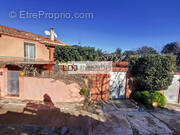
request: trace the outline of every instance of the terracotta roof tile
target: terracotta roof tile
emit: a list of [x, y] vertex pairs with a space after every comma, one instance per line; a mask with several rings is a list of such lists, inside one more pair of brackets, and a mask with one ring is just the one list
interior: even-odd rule
[[61, 45], [68, 45], [64, 43], [63, 42], [56, 39], [53, 41], [50, 40], [50, 38], [40, 35], [28, 32], [27, 32], [20, 30], [8, 27], [1, 25], [0, 26], [0, 34], [2, 34], [12, 36], [14, 37], [26, 39], [33, 40], [37, 41], [44, 44], [48, 44]]

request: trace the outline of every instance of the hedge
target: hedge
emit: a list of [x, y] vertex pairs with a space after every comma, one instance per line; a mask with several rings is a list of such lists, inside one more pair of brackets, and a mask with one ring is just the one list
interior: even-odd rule
[[77, 61], [93, 61], [97, 59], [99, 55], [97, 49], [96, 51], [94, 47], [89, 47], [73, 46], [57, 46], [55, 47], [55, 51], [54, 55], [56, 60], [60, 62]]
[[130, 67], [133, 75], [135, 79], [135, 84], [136, 90], [141, 90], [139, 91], [145, 90], [152, 91], [163, 90], [167, 89], [169, 85], [171, 85], [173, 77], [173, 72], [175, 69], [176, 61], [176, 57], [171, 55], [158, 55], [152, 54], [150, 55], [144, 55], [140, 57], [133, 57], [130, 61]]
[[132, 94], [132, 98], [136, 101], [141, 103], [148, 107], [152, 106], [150, 107], [152, 107], [153, 102], [157, 102], [158, 104], [158, 106], [163, 107], [166, 105], [166, 99], [164, 95], [157, 91], [156, 92], [142, 91], [138, 91]]

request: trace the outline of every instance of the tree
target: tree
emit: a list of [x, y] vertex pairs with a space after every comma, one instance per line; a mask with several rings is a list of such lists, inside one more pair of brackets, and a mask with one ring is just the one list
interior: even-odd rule
[[143, 55], [152, 54], [158, 54], [156, 50], [155, 49], [151, 47], [144, 46], [136, 50], [137, 54], [141, 56]]
[[136, 51], [128, 50], [130, 51], [126, 51], [122, 54], [124, 55], [128, 55], [128, 56], [132, 55], [136, 55], [137, 54]]
[[161, 52], [161, 53], [166, 54], [176, 55], [176, 64], [178, 71], [180, 68], [180, 44], [176, 42], [171, 42], [173, 43], [166, 44], [163, 48]]
[[177, 70], [180, 70], [180, 51], [176, 56], [176, 60]]
[[121, 55], [122, 50], [120, 49], [122, 48], [117, 48], [115, 52], [115, 54], [120, 55]]
[[136, 55], [137, 55], [136, 51], [128, 50], [130, 51], [126, 51], [123, 53], [124, 59], [122, 60], [126, 61], [129, 61], [131, 56]]
[[104, 53], [102, 50], [103, 49], [97, 49], [98, 57], [102, 56]]
[[166, 54], [170, 54], [177, 55], [180, 51], [180, 44], [179, 44], [176, 42], [171, 42], [173, 43], [166, 44], [163, 48], [161, 52], [161, 53]]
[[163, 90], [167, 89], [168, 87], [172, 82], [173, 76], [173, 72], [175, 68], [175, 61], [176, 57], [172, 55], [158, 55], [152, 54], [150, 55], [144, 55], [138, 58], [134, 59], [130, 63], [132, 69], [132, 73], [135, 78], [136, 89], [141, 91], [146, 90], [150, 91]]
[[55, 55], [54, 53], [56, 60], [58, 60], [60, 62], [75, 61], [92, 61], [96, 60], [98, 56], [98, 52], [96, 51], [94, 47], [86, 47], [86, 46], [84, 47], [76, 45], [72, 46], [56, 46], [55, 49]]

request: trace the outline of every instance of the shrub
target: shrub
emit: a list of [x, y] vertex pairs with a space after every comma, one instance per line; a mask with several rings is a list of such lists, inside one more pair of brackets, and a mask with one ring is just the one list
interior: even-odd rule
[[80, 95], [87, 95], [88, 93], [86, 89], [87, 88], [82, 88], [80, 92]]
[[97, 59], [99, 55], [99, 51], [101, 50], [97, 50], [93, 47], [86, 47], [86, 46], [84, 47], [75, 45], [73, 46], [56, 46], [55, 49], [54, 55], [56, 60], [59, 60], [59, 62], [77, 61], [85, 61], [90, 60], [88, 61], [93, 61]]
[[180, 70], [180, 51], [176, 56], [176, 62], [177, 70]]
[[132, 73], [135, 78], [135, 81], [136, 89], [141, 91], [147, 89], [145, 90], [151, 91], [156, 90], [154, 91], [165, 89], [169, 88], [168, 87], [172, 82], [173, 76], [173, 72], [175, 69], [176, 57], [171, 55], [158, 55], [153, 54], [149, 55], [144, 55], [141, 57], [134, 57], [130, 62], [130, 66]]
[[159, 103], [157, 104], [161, 107], [164, 107], [166, 104], [166, 99], [164, 95], [157, 91], [153, 93], [152, 94], [152, 100], [154, 103], [154, 101]]
[[138, 91], [134, 93], [133, 92], [132, 97], [133, 99], [138, 102], [144, 104], [144, 105], [149, 107], [150, 105], [151, 107], [153, 102], [157, 102], [158, 104], [158, 106], [163, 107], [166, 105], [166, 99], [164, 95], [157, 91], [156, 92], [142, 91]]
[[138, 91], [133, 94], [133, 99], [137, 101], [138, 102], [143, 103], [141, 104], [147, 105], [151, 104], [151, 99], [150, 101], [151, 97], [151, 93], [148, 91]]

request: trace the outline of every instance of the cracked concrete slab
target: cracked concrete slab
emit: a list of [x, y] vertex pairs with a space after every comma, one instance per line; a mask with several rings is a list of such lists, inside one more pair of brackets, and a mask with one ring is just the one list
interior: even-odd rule
[[166, 135], [173, 135], [173, 131], [165, 124], [150, 114], [146, 112], [138, 112], [140, 111], [132, 112], [128, 112], [114, 111], [109, 112], [111, 113], [106, 114], [107, 121], [103, 123], [101, 123], [101, 125], [96, 126], [93, 132], [94, 134], [95, 135], [120, 135], [118, 134], [127, 135]]
[[107, 117], [107, 121], [96, 126], [93, 131], [93, 135], [120, 135], [118, 134], [127, 135], [133, 135], [133, 131], [132, 130], [129, 122], [128, 122], [125, 114], [119, 113], [119, 114], [111, 112], [113, 113], [109, 114], [107, 114], [109, 115], [105, 117]]
[[164, 134], [168, 135], [172, 135], [173, 133], [174, 132], [170, 129], [169, 129], [167, 125], [166, 125], [162, 122], [156, 118], [154, 117], [150, 114], [146, 112], [133, 112], [126, 114], [128, 115], [127, 118], [128, 120], [131, 124], [132, 129], [134, 130], [134, 135], [136, 131], [136, 134], [141, 135], [156, 135], [156, 134], [160, 135], [164, 135]]
[[157, 109], [154, 111], [150, 112], [153, 116], [164, 122], [170, 129], [174, 130], [175, 134], [180, 135], [180, 113], [179, 111], [164, 109], [160, 108], [162, 109]]

